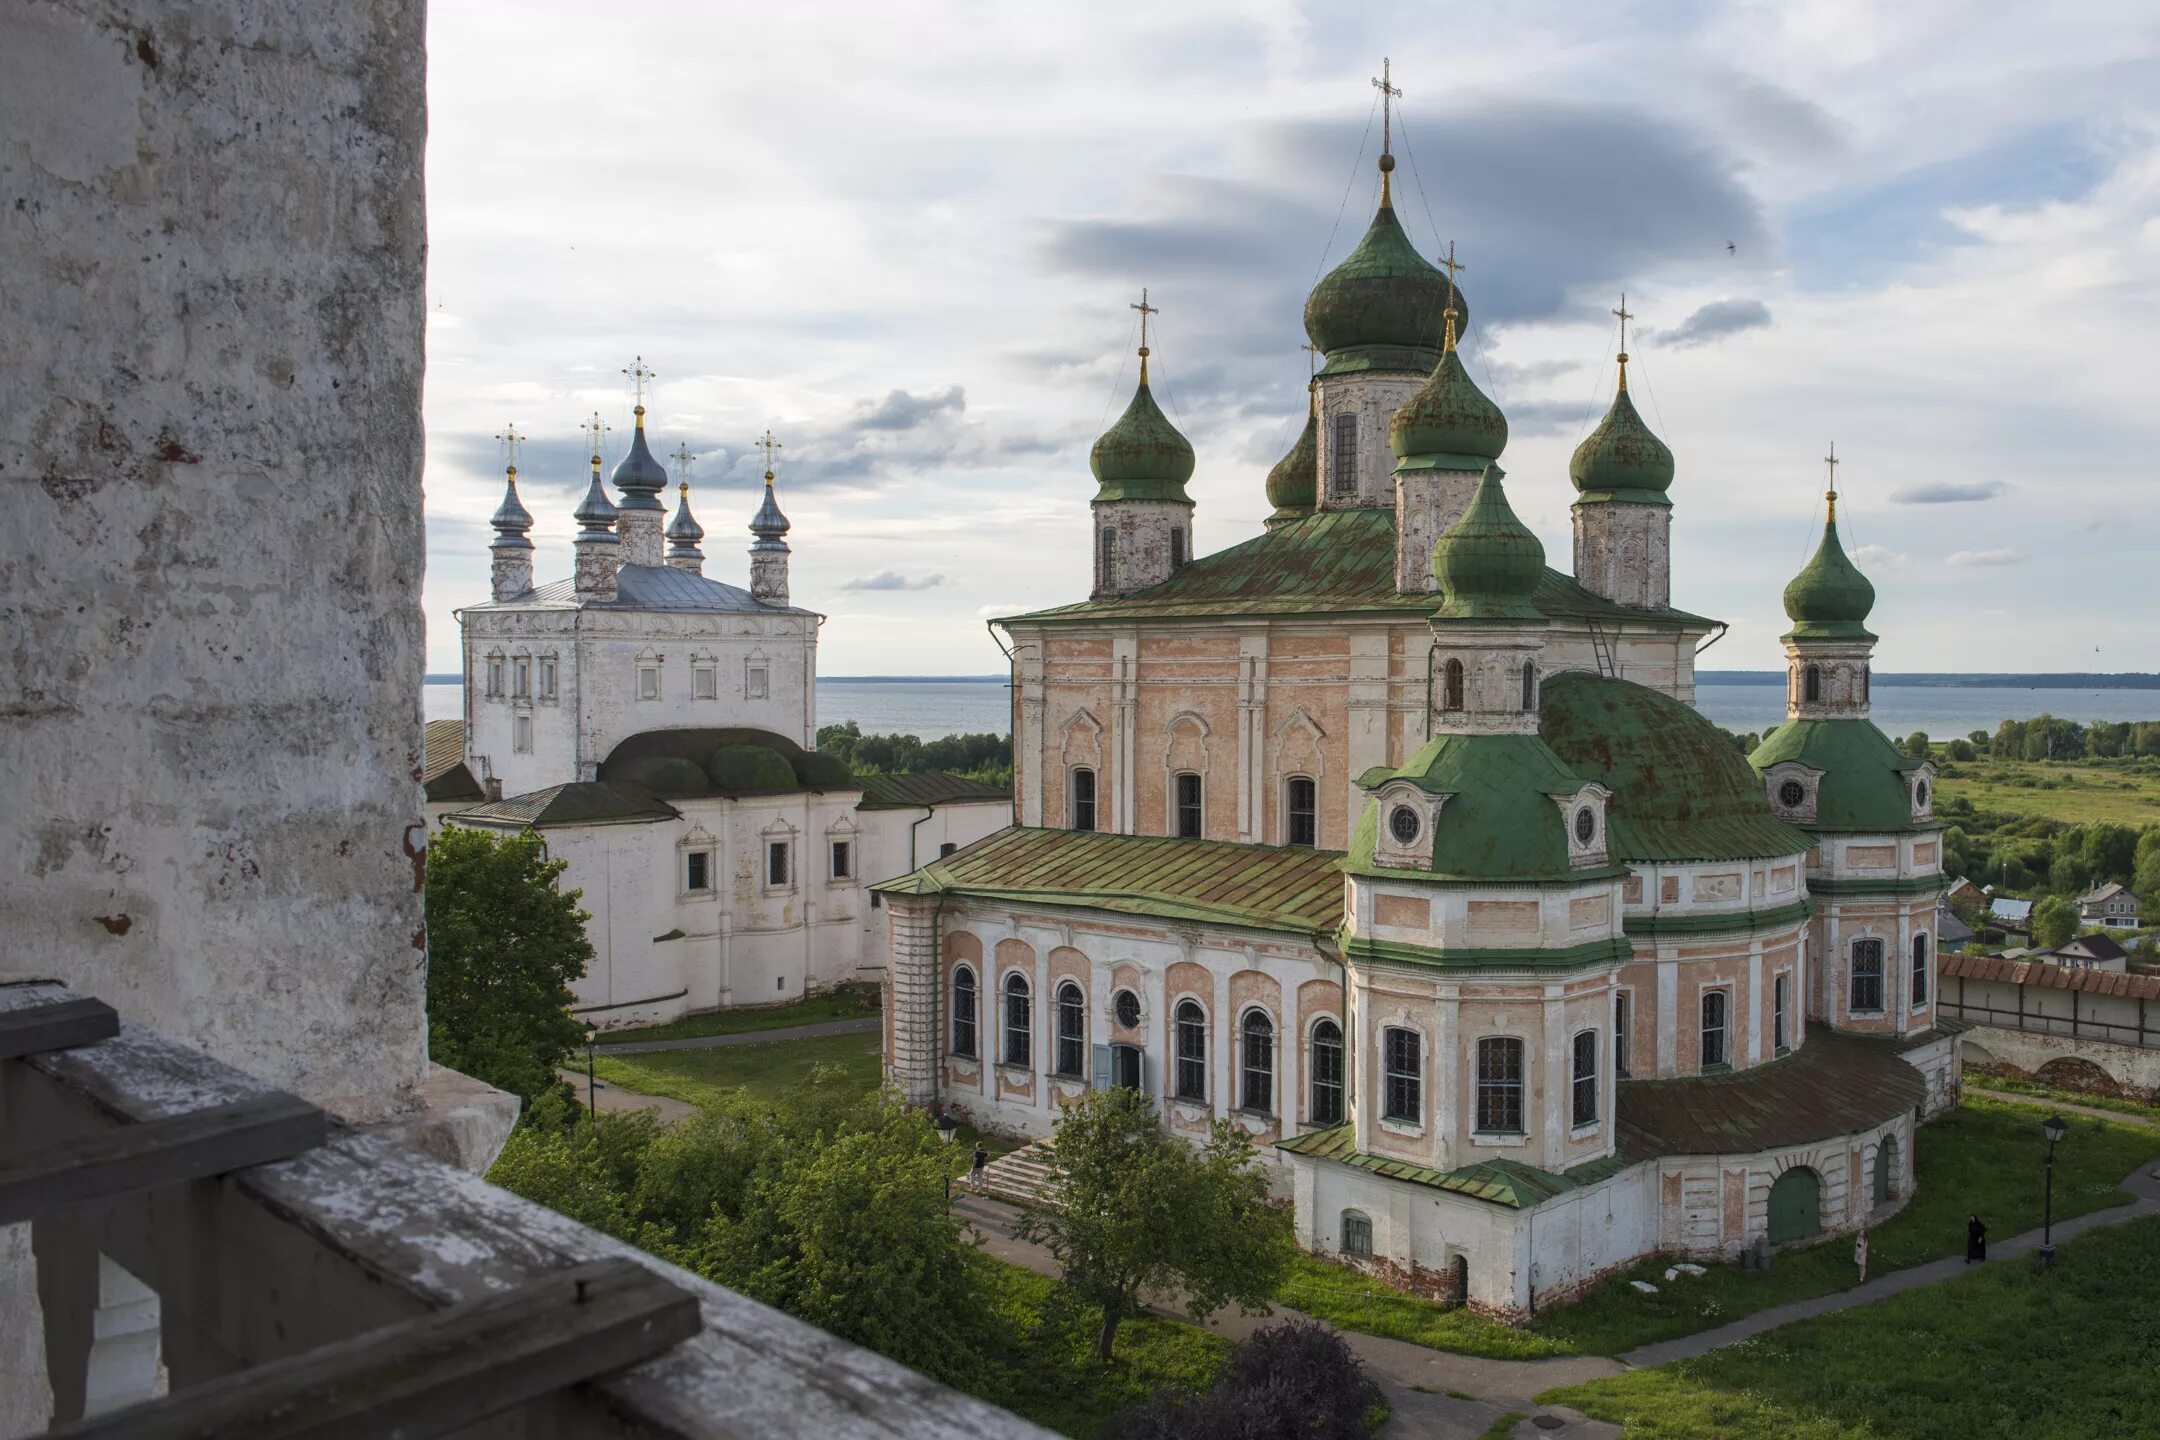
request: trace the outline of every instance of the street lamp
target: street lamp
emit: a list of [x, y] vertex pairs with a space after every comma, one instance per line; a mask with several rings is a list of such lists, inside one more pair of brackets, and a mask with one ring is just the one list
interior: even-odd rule
[[597, 1028], [589, 1023], [585, 1026], [584, 1039], [588, 1062], [588, 1104], [589, 1114], [596, 1116], [596, 1085], [594, 1069], [594, 1051], [597, 1035]]
[[2059, 1115], [2051, 1115], [2040, 1126], [2048, 1145], [2045, 1160], [2046, 1181], [2043, 1238], [2038, 1253], [2044, 1267], [2051, 1265], [2054, 1253], [2051, 1236], [2052, 1230], [2052, 1182], [2056, 1145], [2066, 1136], [2068, 1125]]
[[[940, 1113], [935, 1122], [940, 1139], [949, 1146], [956, 1141], [959, 1124], [948, 1114]], [[942, 1168], [944, 1180], [944, 1195], [946, 1207], [950, 1208], [950, 1163], [949, 1159]]]

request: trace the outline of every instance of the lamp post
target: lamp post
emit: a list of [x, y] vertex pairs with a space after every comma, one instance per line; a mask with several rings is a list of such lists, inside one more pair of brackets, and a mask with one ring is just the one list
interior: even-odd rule
[[2052, 1240], [2052, 1179], [2055, 1160], [2055, 1148], [2067, 1132], [2067, 1123], [2058, 1115], [2051, 1115], [2042, 1124], [2041, 1128], [2048, 1145], [2044, 1164], [2046, 1180], [2043, 1237], [2038, 1253], [2043, 1267], [2050, 1266], [2054, 1255]]
[[584, 1034], [584, 1041], [587, 1052], [588, 1067], [588, 1113], [596, 1116], [596, 1089], [594, 1055], [597, 1032], [596, 1027], [587, 1023]]
[[[948, 1114], [941, 1113], [937, 1118], [935, 1124], [940, 1138], [948, 1147], [957, 1139], [958, 1123]], [[950, 1209], [950, 1156], [942, 1168], [944, 1181], [944, 1197], [946, 1208]]]

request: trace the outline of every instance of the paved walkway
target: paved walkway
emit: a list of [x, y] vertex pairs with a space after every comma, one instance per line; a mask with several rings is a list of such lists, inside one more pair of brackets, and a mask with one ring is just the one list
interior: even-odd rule
[[597, 1052], [604, 1055], [618, 1055], [767, 1043], [831, 1035], [874, 1032], [882, 1027], [882, 1015], [872, 1015], [861, 1018], [821, 1022], [811, 1024], [693, 1037], [596, 1045]]
[[[694, 1113], [696, 1107], [673, 1098], [648, 1095], [616, 1087], [605, 1080], [595, 1081], [589, 1094], [595, 1109], [612, 1113], [656, 1110], [661, 1124], [670, 1125]], [[558, 1068], [556, 1076], [571, 1085], [576, 1101], [582, 1106], [588, 1102], [588, 1077], [580, 1064], [574, 1069], [568, 1066]]]

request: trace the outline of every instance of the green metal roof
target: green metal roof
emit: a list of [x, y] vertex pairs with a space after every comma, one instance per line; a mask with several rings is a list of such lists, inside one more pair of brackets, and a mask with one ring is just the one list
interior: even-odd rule
[[[1451, 287], [1445, 274], [1419, 253], [1404, 231], [1390, 202], [1384, 196], [1367, 231], [1350, 255], [1315, 285], [1304, 308], [1304, 324], [1313, 345], [1328, 356], [1327, 374], [1370, 368], [1430, 370], [1438, 359]], [[1453, 292], [1459, 333], [1467, 329], [1468, 307], [1458, 292]]]
[[1782, 592], [1784, 609], [1794, 624], [1787, 638], [1810, 638], [1871, 640], [1876, 638], [1863, 627], [1876, 596], [1872, 585], [1844, 553], [1833, 513], [1827, 521], [1817, 552]]
[[1528, 1209], [1561, 1194], [1610, 1178], [1633, 1163], [1614, 1155], [1556, 1173], [1511, 1160], [1483, 1161], [1447, 1172], [1356, 1150], [1354, 1128], [1347, 1123], [1276, 1142], [1279, 1149], [1311, 1158], [1331, 1160], [1380, 1175], [1516, 1209]]
[[1463, 513], [1436, 539], [1430, 561], [1443, 598], [1435, 613], [1442, 620], [1543, 620], [1529, 600], [1545, 573], [1543, 546], [1517, 517], [1507, 501], [1498, 465], [1487, 465]]
[[447, 818], [466, 823], [541, 829], [580, 825], [650, 822], [677, 818], [680, 813], [642, 786], [621, 782], [587, 781], [567, 783], [476, 806]]
[[1381, 802], [1368, 801], [1343, 866], [1352, 873], [1385, 876], [1516, 882], [1580, 878], [1568, 860], [1567, 819], [1553, 797], [1575, 795], [1586, 781], [1563, 763], [1540, 737], [1524, 735], [1438, 735], [1429, 740], [1409, 762], [1394, 771], [1370, 771], [1359, 778], [1360, 787], [1371, 791], [1394, 780], [1404, 780], [1427, 792], [1449, 794], [1430, 830], [1430, 870], [1415, 872], [1380, 866], [1374, 860]]
[[1784, 1058], [1730, 1073], [1676, 1079], [1621, 1081], [1615, 1086], [1619, 1143], [1623, 1153], [1636, 1160], [1673, 1155], [1745, 1154], [1827, 1140], [1867, 1130], [1912, 1110], [1924, 1100], [1927, 1086], [1921, 1074], [1899, 1056], [1907, 1042], [1845, 1034], [1809, 1024], [1801, 1047]]
[[1540, 735], [1576, 773], [1596, 779], [1614, 793], [1608, 806], [1607, 847], [1613, 858], [1628, 861], [1676, 861], [1768, 858], [1803, 853], [1814, 843], [1805, 833], [1779, 820], [1767, 801], [1762, 782], [1726, 732], [1680, 701], [1640, 684], [1567, 671], [1545, 680], [1540, 699]]
[[1332, 934], [1342, 918], [1340, 852], [1163, 837], [1012, 827], [872, 889], [893, 894], [949, 893], [1236, 925], [1320, 939]]
[[1816, 791], [1816, 818], [1805, 829], [1841, 833], [1897, 833], [1941, 828], [1938, 822], [1915, 821], [1906, 776], [1926, 762], [1903, 753], [1869, 720], [1858, 718], [1792, 720], [1779, 726], [1747, 760], [1758, 773], [1788, 760], [1822, 772]]
[[1317, 499], [1317, 420], [1315, 408], [1309, 404], [1306, 422], [1290, 451], [1269, 471], [1266, 483], [1266, 496], [1275, 509], [1270, 522], [1300, 518], [1311, 513]]
[[855, 778], [864, 795], [856, 808], [860, 810], [877, 810], [961, 803], [1011, 802], [1011, 791], [941, 771], [901, 775], [860, 774]]
[[1568, 471], [1582, 503], [1626, 502], [1670, 507], [1666, 493], [1676, 472], [1673, 454], [1640, 417], [1627, 391], [1623, 366], [1621, 385], [1606, 416], [1573, 452]]
[[1140, 500], [1192, 504], [1184, 485], [1196, 467], [1193, 447], [1164, 414], [1153, 399], [1146, 377], [1146, 350], [1142, 351], [1141, 379], [1127, 409], [1095, 443], [1090, 456], [1091, 470], [1099, 484], [1094, 503]]
[[[1242, 543], [1191, 561], [1165, 582], [1122, 598], [1085, 601], [1001, 619], [998, 624], [1178, 621], [1246, 616], [1333, 617], [1361, 614], [1431, 615], [1442, 599], [1427, 593], [1403, 594], [1396, 589], [1395, 556], [1396, 528], [1393, 508], [1324, 511], [1277, 526]], [[1613, 625], [1708, 629], [1715, 622], [1678, 610], [1637, 610], [1617, 605], [1582, 588], [1571, 577], [1546, 568], [1530, 599], [1546, 617], [1594, 619]]]
[[1395, 412], [1389, 427], [1390, 448], [1397, 457], [1445, 454], [1497, 459], [1506, 447], [1509, 426], [1501, 409], [1474, 384], [1456, 350], [1448, 349], [1421, 388]]

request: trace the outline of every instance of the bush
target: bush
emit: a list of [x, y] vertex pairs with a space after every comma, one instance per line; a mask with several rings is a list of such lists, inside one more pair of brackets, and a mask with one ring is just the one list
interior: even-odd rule
[[1365, 1440], [1384, 1397], [1340, 1333], [1311, 1321], [1296, 1319], [1261, 1328], [1235, 1346], [1208, 1392], [1166, 1391], [1113, 1418], [1101, 1433], [1108, 1440]]

